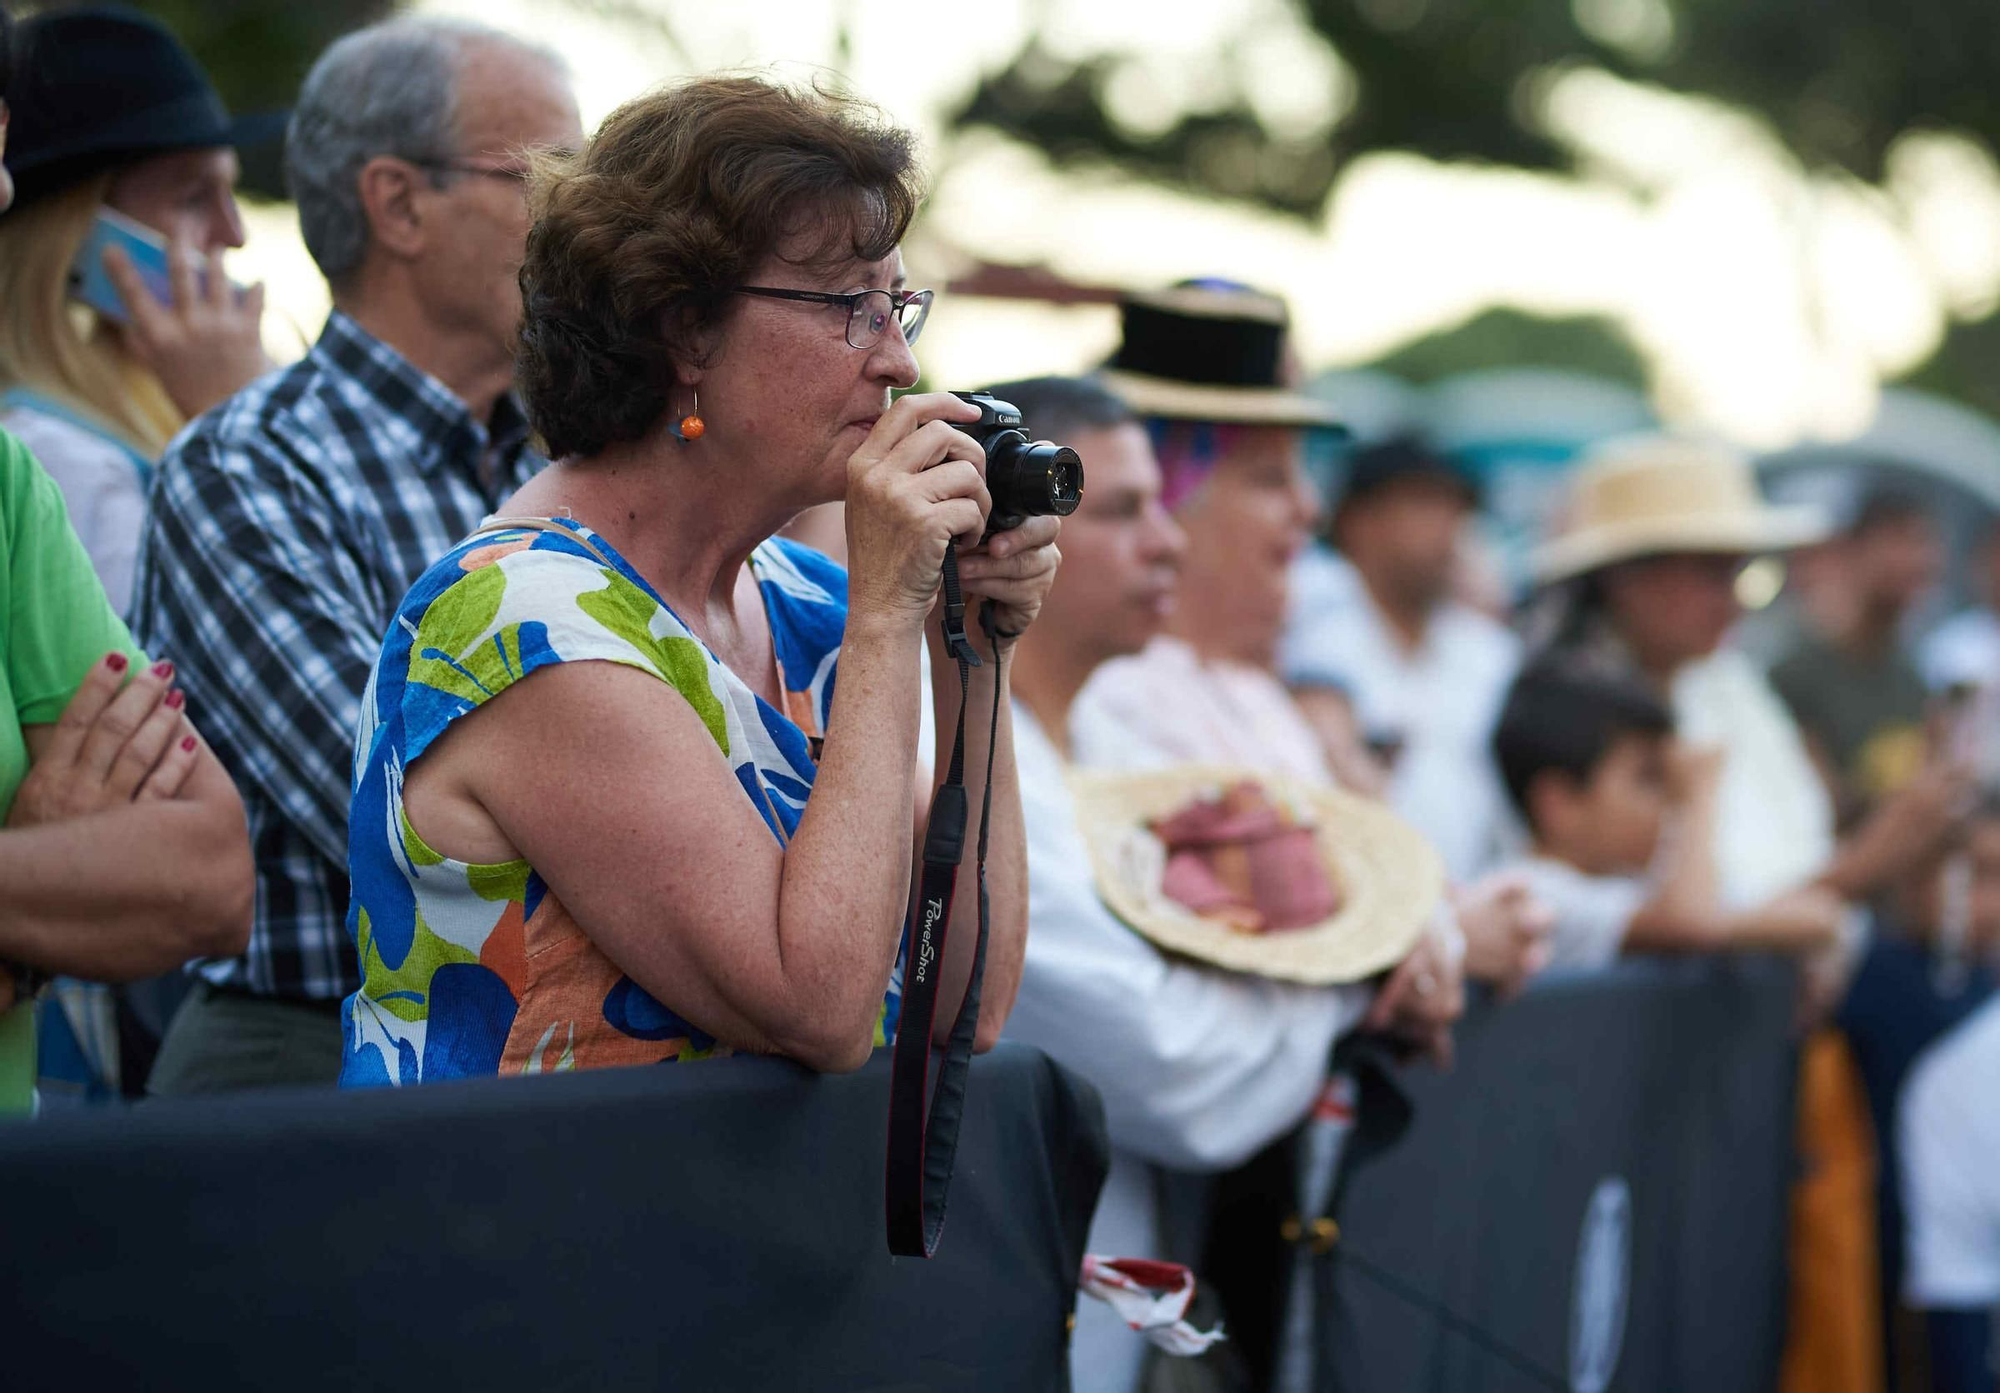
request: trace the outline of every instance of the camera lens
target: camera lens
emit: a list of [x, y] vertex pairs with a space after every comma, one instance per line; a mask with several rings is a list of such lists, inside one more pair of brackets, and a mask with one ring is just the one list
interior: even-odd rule
[[1073, 449], [1045, 442], [1034, 442], [1021, 452], [1020, 485], [1024, 495], [1034, 500], [1033, 513], [1065, 516], [1075, 511], [1081, 498], [1082, 474], [1080, 459]]
[[1069, 447], [1056, 447], [1047, 467], [1049, 512], [1061, 516], [1066, 516], [1075, 511], [1080, 502], [1082, 487], [1082, 468], [1079, 456]]
[[1051, 514], [1065, 516], [1075, 511], [1080, 501], [1083, 482], [1082, 465], [1074, 450], [1047, 442], [1031, 442], [1018, 432], [1008, 430], [988, 444], [988, 485], [992, 496], [994, 514], [1008, 526], [1018, 525], [1018, 518]]

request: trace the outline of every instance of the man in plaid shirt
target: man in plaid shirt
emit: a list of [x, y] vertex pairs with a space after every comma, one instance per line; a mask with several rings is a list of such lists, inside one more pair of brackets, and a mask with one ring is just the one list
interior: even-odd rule
[[191, 425], [162, 458], [139, 562], [134, 628], [152, 653], [171, 657], [204, 732], [242, 791], [257, 868], [255, 919], [246, 956], [197, 964], [201, 978], [171, 1025], [148, 1088], [159, 1095], [335, 1080], [341, 1055], [339, 1002], [361, 984], [346, 921], [349, 780], [362, 697], [396, 606], [413, 580], [542, 466], [510, 387], [520, 308], [516, 277], [528, 226], [523, 183], [529, 147], [579, 148], [583, 135], [567, 76], [554, 56], [479, 25], [406, 18], [361, 31], [332, 46], [307, 78], [288, 136], [287, 169], [307, 244], [330, 284], [335, 308], [317, 344], [299, 364], [262, 379]]

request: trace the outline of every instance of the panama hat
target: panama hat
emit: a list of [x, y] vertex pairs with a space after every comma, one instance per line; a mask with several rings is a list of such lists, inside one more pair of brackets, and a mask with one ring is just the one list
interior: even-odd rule
[[[1189, 766], [1143, 773], [1076, 770], [1069, 779], [1100, 897], [1119, 919], [1163, 949], [1229, 969], [1309, 985], [1357, 982], [1401, 962], [1424, 932], [1444, 891], [1442, 860], [1417, 831], [1380, 803], [1303, 781], [1227, 767]], [[1166, 849], [1150, 825], [1248, 780], [1312, 826], [1315, 843], [1341, 903], [1331, 917], [1308, 927], [1257, 934], [1237, 933], [1165, 896]]]
[[1753, 556], [1809, 545], [1830, 535], [1827, 521], [1815, 507], [1770, 505], [1759, 493], [1751, 463], [1738, 452], [1719, 444], [1667, 436], [1641, 436], [1608, 441], [1588, 453], [1574, 476], [1558, 533], [1531, 554], [1531, 567], [1538, 582], [1549, 583], [1588, 573], [1615, 563], [1649, 555], [1695, 553]]
[[1342, 429], [1340, 416], [1330, 405], [1284, 384], [1284, 356], [1290, 317], [1283, 299], [1244, 287], [1218, 282], [1190, 282], [1162, 291], [1130, 294], [1120, 299], [1121, 343], [1098, 377], [1140, 416], [1213, 423]]

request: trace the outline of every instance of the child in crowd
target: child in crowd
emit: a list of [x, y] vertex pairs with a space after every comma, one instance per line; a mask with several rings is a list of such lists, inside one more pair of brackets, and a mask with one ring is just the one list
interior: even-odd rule
[[1720, 753], [1682, 748], [1673, 739], [1672, 718], [1661, 700], [1630, 681], [1546, 663], [1528, 670], [1513, 684], [1492, 742], [1507, 792], [1530, 833], [1531, 853], [1519, 869], [1534, 891], [1555, 913], [1549, 965], [1585, 968], [1605, 966], [1621, 953], [1756, 948], [1802, 951], [1820, 948], [1835, 940], [1842, 911], [1839, 899], [1818, 887], [1803, 887], [1751, 910], [1731, 913], [1720, 909], [1712, 849]]

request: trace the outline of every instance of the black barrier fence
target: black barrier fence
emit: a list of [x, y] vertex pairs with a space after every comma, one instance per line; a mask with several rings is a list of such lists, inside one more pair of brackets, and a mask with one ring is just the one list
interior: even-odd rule
[[1315, 1386], [1325, 1393], [1685, 1393], [1766, 1393], [1775, 1386], [1784, 1330], [1788, 1188], [1795, 1174], [1795, 981], [1788, 966], [1763, 959], [1627, 963], [1607, 973], [1547, 979], [1513, 1002], [1475, 1007], [1458, 1033], [1458, 1065], [1447, 1075], [1416, 1067], [1399, 1073], [1413, 1111], [1402, 1139], [1350, 1173], [1338, 1206], [1339, 1238], [1311, 1267], [1319, 1340]]
[[975, 1062], [944, 1244], [933, 1260], [890, 1258], [882, 1235], [888, 1054], [850, 1077], [819, 1077], [779, 1060], [753, 1060], [353, 1093], [273, 1092], [0, 1128], [0, 1388], [399, 1389], [1066, 1389], [1066, 1346], [1086, 1228], [1108, 1162], [1100, 1106], [1092, 1089], [1033, 1050], [1006, 1045]]
[[[277, 1092], [0, 1127], [1, 1387], [399, 1388], [1050, 1389], [1066, 1387], [1066, 1334], [1086, 1227], [1107, 1162], [1100, 1109], [1091, 1088], [1030, 1049], [1006, 1046], [976, 1062], [946, 1240], [935, 1260], [890, 1259], [882, 1235], [887, 1054], [856, 1075], [825, 1079], [774, 1059], [353, 1093]], [[1409, 1103], [1409, 1128], [1384, 1150], [1358, 1145], [1336, 1209], [1340, 1236], [1311, 1266], [1320, 1393], [1768, 1392], [1784, 1328], [1786, 1191], [1793, 1174], [1793, 977], [1776, 962], [1634, 963], [1590, 978], [1548, 979], [1512, 1003], [1476, 1006], [1461, 1028], [1455, 1070], [1363, 1068], [1363, 1106], [1378, 1121]], [[1251, 1241], [1234, 1255], [1256, 1285], [1286, 1270], [1293, 1250], [1277, 1236], [1293, 1181], [1261, 1161], [1223, 1188], [1220, 1221]]]

